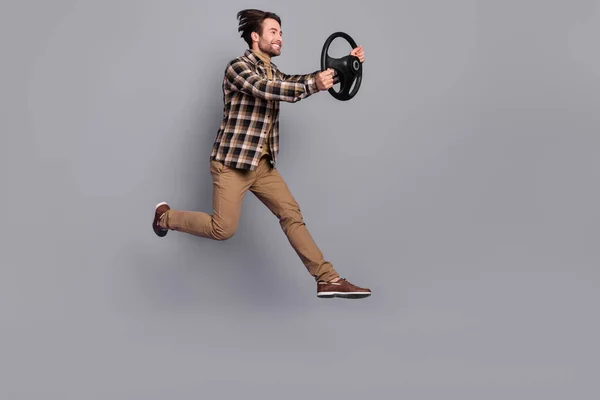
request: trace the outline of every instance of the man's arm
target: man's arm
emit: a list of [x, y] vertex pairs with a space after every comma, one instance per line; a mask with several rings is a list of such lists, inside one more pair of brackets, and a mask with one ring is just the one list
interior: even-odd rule
[[[307, 81], [311, 79], [315, 80], [317, 75], [320, 71], [316, 71], [310, 74], [288, 75], [281, 72], [281, 79], [286, 82], [298, 82], [302, 83]], [[339, 83], [340, 80], [337, 71], [333, 68], [333, 74], [334, 84]]]
[[316, 71], [312, 73], [308, 74], [299, 74], [289, 75], [284, 73], [280, 71], [280, 75], [281, 73], [280, 79], [286, 82], [290, 82], [303, 83], [309, 80], [310, 79], [316, 79], [316, 75], [321, 71]]
[[281, 101], [293, 103], [305, 98], [319, 91], [316, 82], [316, 76], [308, 75], [307, 79], [300, 79], [297, 81], [279, 81], [269, 80], [252, 71], [246, 63], [242, 60], [236, 60], [228, 64], [225, 73], [225, 79], [233, 90], [236, 90], [245, 94], [267, 100]]

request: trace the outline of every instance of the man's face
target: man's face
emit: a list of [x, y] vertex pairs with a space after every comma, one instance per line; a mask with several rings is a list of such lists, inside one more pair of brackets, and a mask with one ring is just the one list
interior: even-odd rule
[[270, 18], [263, 20], [262, 31], [262, 35], [258, 36], [258, 46], [259, 50], [267, 54], [272, 57], [277, 56], [281, 54], [282, 40], [282, 32], [280, 26], [276, 20]]

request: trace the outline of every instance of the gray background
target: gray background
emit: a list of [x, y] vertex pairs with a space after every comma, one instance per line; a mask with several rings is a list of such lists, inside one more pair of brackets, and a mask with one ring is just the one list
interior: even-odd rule
[[[402, 1], [393, 6], [383, 1], [279, 2], [106, 1], [3, 2], [0, 12], [2, 131], [0, 330], [0, 398], [81, 400], [238, 398], [297, 399], [335, 395], [341, 399], [589, 399], [597, 398], [598, 344], [600, 177], [600, 58], [596, 47], [600, 31], [600, 1]], [[276, 11], [283, 17], [284, 49], [276, 63], [288, 74], [318, 70], [321, 47], [329, 34], [342, 29], [365, 46], [364, 82], [356, 99], [342, 103], [324, 92], [295, 104], [282, 104], [282, 144], [280, 168], [302, 208], [310, 232], [344, 277], [375, 292], [370, 299], [358, 301], [316, 299], [315, 286], [268, 210], [250, 194], [245, 200], [239, 231], [227, 242], [213, 242], [174, 232], [159, 240], [149, 228], [155, 203], [167, 199], [175, 208], [210, 211], [212, 194], [208, 158], [222, 113], [221, 79], [225, 63], [246, 49], [237, 31], [236, 11], [250, 6]], [[339, 39], [332, 50], [334, 57], [348, 53], [349, 46]]]

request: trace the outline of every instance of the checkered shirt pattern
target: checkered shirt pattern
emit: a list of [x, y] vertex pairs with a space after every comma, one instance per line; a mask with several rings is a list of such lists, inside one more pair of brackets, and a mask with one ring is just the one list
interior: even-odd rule
[[[210, 159], [220, 161], [230, 167], [245, 170], [254, 170], [258, 166], [263, 146], [269, 145], [274, 165], [276, 164], [279, 150], [279, 105], [281, 101], [295, 103], [319, 91], [316, 82], [316, 75], [321, 71], [300, 75], [288, 75], [281, 72], [275, 64], [271, 62], [273, 79], [268, 79], [264, 62], [248, 48], [243, 55], [232, 60], [226, 66], [222, 85], [224, 102], [223, 117], [212, 150]], [[267, 134], [270, 128], [270, 143], [266, 143]]]

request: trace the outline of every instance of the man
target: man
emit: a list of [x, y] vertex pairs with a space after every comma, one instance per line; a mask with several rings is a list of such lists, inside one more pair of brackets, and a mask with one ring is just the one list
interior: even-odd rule
[[[281, 20], [276, 14], [252, 9], [241, 11], [237, 14], [241, 36], [248, 43], [248, 48], [243, 55], [230, 61], [226, 67], [223, 82], [224, 104], [224, 116], [215, 140], [210, 159], [210, 169], [213, 179], [213, 215], [201, 212], [174, 210], [165, 201], [156, 205], [153, 220], [153, 231], [160, 237], [164, 237], [169, 229], [215, 240], [225, 240], [233, 236], [238, 226], [243, 197], [250, 190], [278, 218], [282, 229], [311, 276], [317, 281], [317, 297], [365, 298], [371, 295], [371, 290], [358, 287], [341, 278], [330, 262], [325, 259], [306, 228], [299, 206], [276, 168], [279, 146], [279, 103], [283, 101], [293, 103], [330, 88], [339, 81], [334, 70], [318, 71], [304, 75], [285, 75], [270, 60], [281, 54], [282, 42]], [[364, 63], [364, 52], [361, 45], [351, 51]]]

